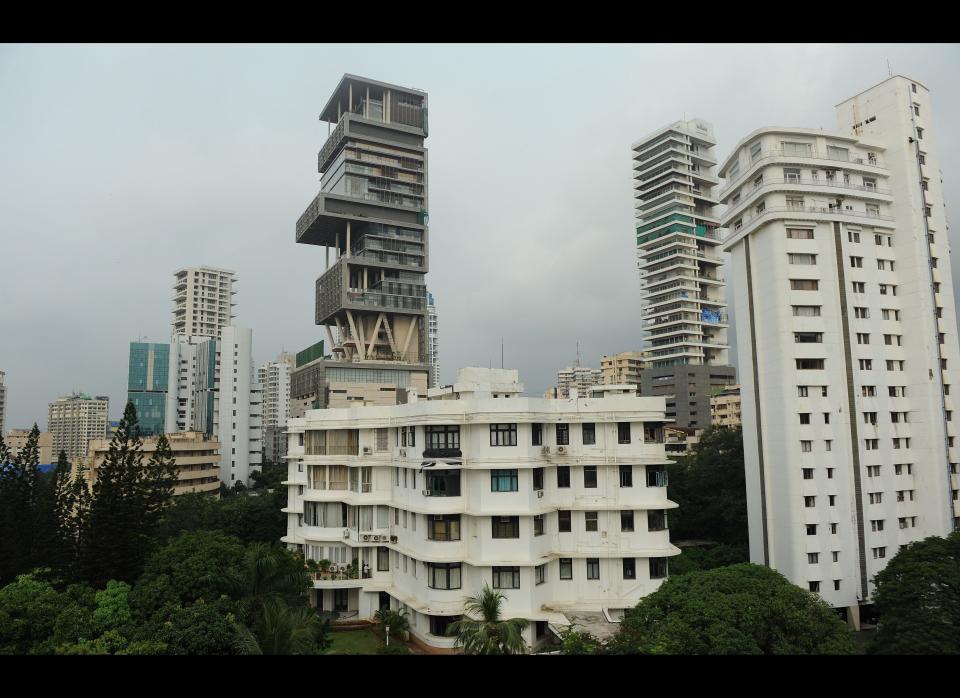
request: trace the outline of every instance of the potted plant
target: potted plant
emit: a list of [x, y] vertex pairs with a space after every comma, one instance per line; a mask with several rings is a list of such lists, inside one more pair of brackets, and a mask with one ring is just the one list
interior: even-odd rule
[[317, 565], [323, 578], [326, 579], [331, 567], [331, 561], [327, 559], [323, 559], [319, 561], [318, 560]]
[[316, 579], [319, 569], [318, 562], [312, 559], [308, 559], [305, 564], [305, 568], [312, 579]]

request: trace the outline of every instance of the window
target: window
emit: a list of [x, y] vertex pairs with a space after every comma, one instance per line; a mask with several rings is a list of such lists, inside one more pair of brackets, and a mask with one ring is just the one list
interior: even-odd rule
[[535, 585], [539, 585], [545, 583], [546, 579], [546, 575], [547, 565], [543, 564], [535, 567]]
[[593, 445], [596, 443], [595, 434], [595, 423], [584, 423], [582, 426], [582, 441], [583, 445]]
[[808, 564], [817, 564], [819, 561], [819, 553], [807, 553], [808, 560]]
[[569, 445], [569, 425], [565, 423], [559, 423], [555, 425], [556, 445]]
[[815, 505], [816, 496], [804, 496], [804, 506], [807, 508], [813, 508]]
[[917, 138], [918, 140], [922, 140], [923, 134], [923, 129], [917, 126], [916, 130], [917, 134]]
[[570, 466], [557, 466], [557, 488], [570, 488]]
[[540, 423], [532, 423], [532, 445], [538, 446], [543, 444], [543, 425]]
[[824, 369], [825, 361], [824, 359], [813, 359], [807, 358], [805, 359], [796, 359], [796, 368], [799, 370], [820, 370]]
[[541, 514], [542, 515], [536, 515], [533, 517], [534, 527], [534, 536], [539, 536], [544, 534], [545, 515]]
[[668, 573], [668, 559], [664, 557], [649, 558], [649, 573], [651, 579], [658, 579], [665, 578]]
[[798, 168], [783, 168], [783, 175], [786, 182], [796, 183], [800, 181], [801, 170]]
[[869, 504], [878, 504], [882, 503], [882, 492], [874, 492], [868, 494], [869, 498]]
[[517, 446], [517, 423], [511, 423], [509, 424], [490, 424], [490, 446]]
[[626, 580], [636, 580], [636, 571], [635, 558], [623, 558], [622, 562], [623, 568], [623, 578]]
[[791, 290], [802, 290], [806, 291], [813, 290], [818, 290], [818, 280], [814, 279], [790, 279]]
[[819, 317], [821, 314], [821, 306], [799, 305], [792, 306], [794, 316], [801, 317]]
[[816, 332], [794, 332], [795, 343], [822, 343], [822, 333]]
[[872, 359], [859, 359], [858, 361], [860, 370], [872, 370]]
[[600, 578], [599, 558], [586, 558], [587, 580], [599, 580]]
[[806, 524], [806, 534], [809, 535], [816, 535], [817, 531], [817, 525], [815, 524]]
[[494, 589], [520, 589], [520, 567], [493, 567], [493, 583], [492, 585]]
[[810, 143], [781, 141], [781, 148], [784, 155], [793, 155], [805, 157], [809, 157], [812, 151]]
[[572, 532], [571, 521], [571, 510], [558, 510], [558, 532]]
[[666, 487], [668, 483], [668, 477], [664, 466], [646, 466], [646, 483], [647, 487]]
[[848, 231], [848, 241], [852, 243], [860, 243], [860, 233], [857, 231]]
[[808, 584], [809, 591], [814, 592], [820, 592], [820, 581], [809, 581]]
[[519, 538], [519, 516], [491, 516], [492, 526], [492, 538], [497, 539], [514, 539]]
[[798, 386], [798, 396], [801, 397], [808, 397], [808, 386]]
[[538, 468], [533, 468], [532, 470], [533, 490], [540, 490], [544, 489], [544, 470], [543, 466]]
[[634, 532], [634, 512], [631, 510], [627, 511], [621, 511], [620, 515], [621, 531], [624, 532]]
[[814, 229], [790, 228], [786, 228], [786, 237], [789, 239], [814, 239]]
[[830, 467], [829, 467], [825, 470], [827, 470], [827, 478], [832, 480], [833, 476], [834, 468]]
[[491, 491], [497, 492], [518, 491], [518, 469], [504, 469], [502, 470], [491, 470]]
[[572, 572], [572, 558], [559, 558], [559, 578], [562, 580], [572, 580], [573, 577]]
[[585, 532], [598, 532], [598, 512], [594, 511], [584, 511], [585, 525]]
[[864, 423], [870, 425], [877, 426], [877, 412], [864, 412], [863, 415]]
[[[831, 451], [832, 449], [832, 440], [825, 440], [825, 451]], [[826, 422], [830, 421], [826, 418], [827, 416], [825, 412], [825, 414], [825, 422]]]
[[851, 267], [856, 268], [862, 268], [863, 264], [863, 257], [851, 256], [850, 259], [850, 263]]
[[871, 520], [871, 530], [874, 532], [882, 532], [884, 529], [884, 520]]
[[925, 155], [925, 153], [919, 153], [918, 158], [919, 164], [924, 165], [926, 164]]
[[816, 259], [817, 255], [812, 254], [788, 253], [788, 262], [792, 265], [816, 265]]
[[852, 281], [852, 292], [856, 294], [861, 294], [865, 293], [865, 282]]
[[886, 557], [886, 547], [877, 547], [872, 549], [874, 559], [881, 559]]
[[799, 413], [799, 423], [802, 425], [810, 425], [810, 413]]
[[855, 318], [862, 319], [869, 319], [870, 315], [869, 313], [869, 309], [865, 307], [854, 307], [855, 314]]
[[390, 568], [389, 563], [389, 549], [382, 546], [378, 546], [377, 551], [377, 571], [389, 571]]
[[583, 466], [583, 470], [584, 488], [597, 488], [597, 466]]
[[836, 505], [836, 495], [828, 495], [828, 500], [829, 506], [831, 506], [832, 507]]
[[620, 487], [632, 487], [632, 465], [619, 465], [619, 473]]
[[461, 540], [460, 527], [460, 514], [453, 514], [451, 515], [427, 515], [427, 536], [429, 540], [440, 541], [457, 541]]
[[761, 143], [757, 142], [750, 146], [750, 152], [751, 162], [759, 158], [761, 153]]
[[878, 445], [879, 441], [878, 439], [865, 439], [865, 450], [876, 450], [880, 447]]
[[801, 452], [812, 452], [812, 440], [800, 440], [801, 448]]
[[802, 475], [804, 480], [808, 480], [813, 479], [814, 475], [814, 468], [802, 468]]
[[875, 386], [863, 385], [861, 389], [863, 397], [875, 397], [876, 395]]
[[429, 425], [425, 427], [426, 445], [428, 450], [460, 450], [460, 429], [459, 425]]
[[618, 422], [617, 426], [618, 430], [618, 444], [627, 444], [631, 443], [631, 439], [630, 422]]
[[881, 465], [872, 465], [867, 467], [867, 473], [868, 477], [876, 477], [880, 475], [880, 471]]

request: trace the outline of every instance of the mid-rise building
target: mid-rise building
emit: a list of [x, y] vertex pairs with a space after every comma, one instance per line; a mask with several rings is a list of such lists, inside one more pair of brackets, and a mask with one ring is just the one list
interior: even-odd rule
[[438, 315], [434, 294], [427, 292], [427, 313], [428, 331], [428, 358], [431, 369], [431, 387], [437, 387], [440, 385], [439, 362], [438, 321]]
[[175, 272], [174, 295], [174, 306], [172, 326], [172, 334], [176, 336], [193, 337], [220, 338], [220, 327], [232, 325], [233, 316], [233, 282], [237, 280], [234, 272], [212, 267], [183, 267]]
[[[178, 478], [174, 490], [174, 497], [192, 493], [203, 493], [219, 499], [220, 481], [220, 443], [200, 432], [180, 432], [167, 435], [172, 455], [178, 467]], [[109, 451], [110, 439], [102, 438], [90, 441], [87, 457], [83, 460], [86, 469], [84, 475], [90, 488], [95, 483], [99, 469], [103, 464]], [[159, 435], [143, 437], [142, 442], [143, 465], [147, 464], [156, 451]], [[73, 477], [77, 475], [79, 469], [77, 460], [73, 468]]]
[[262, 389], [263, 458], [264, 462], [273, 463], [281, 463], [286, 453], [287, 439], [285, 434], [287, 422], [290, 415], [290, 375], [294, 366], [295, 356], [282, 352], [275, 361], [262, 364], [258, 370], [258, 380]]
[[[30, 429], [10, 429], [5, 436], [5, 442], [10, 452], [11, 459], [17, 456], [26, 443], [31, 431]], [[48, 431], [40, 433], [38, 441], [38, 448], [39, 464], [46, 464], [56, 463], [58, 455], [53, 453], [53, 441], [52, 434]]]
[[[318, 169], [322, 176], [320, 191], [296, 223], [295, 241], [326, 248], [326, 269], [316, 282], [315, 322], [325, 327], [332, 359], [319, 359], [300, 375], [311, 390], [329, 390], [331, 405], [338, 399], [376, 404], [410, 385], [428, 385], [431, 367], [428, 356], [426, 273], [428, 269], [427, 188], [427, 93], [352, 75], [344, 75], [319, 116], [328, 124], [328, 137], [318, 156]], [[311, 393], [309, 397], [291, 396], [301, 404], [307, 400], [326, 403], [327, 397]], [[334, 389], [333, 382], [345, 384]]]
[[558, 398], [563, 399], [570, 397], [570, 391], [575, 388], [581, 396], [588, 395], [590, 387], [603, 383], [603, 375], [599, 369], [580, 366], [579, 362], [574, 366], [558, 370], [556, 394]]
[[4, 433], [5, 427], [6, 403], [6, 394], [5, 375], [5, 371], [0, 371], [0, 434]]
[[145, 436], [159, 435], [165, 432], [166, 401], [168, 388], [168, 376], [170, 352], [170, 344], [131, 342], [129, 352], [128, 379], [128, 400], [136, 407], [141, 434]]
[[370, 618], [383, 607], [407, 610], [413, 636], [429, 646], [451, 648], [448, 626], [463, 613], [463, 598], [489, 585], [505, 594], [504, 616], [531, 620], [523, 638], [532, 646], [582, 612], [607, 613], [614, 618], [660, 586], [667, 575], [667, 558], [680, 552], [670, 543], [666, 512], [676, 505], [667, 498], [663, 437], [664, 399], [617, 393], [597, 397], [549, 400], [523, 397], [516, 370], [462, 368], [454, 385], [430, 390], [425, 399], [411, 390], [406, 405], [312, 410], [289, 422], [288, 533], [282, 540], [311, 559], [332, 561], [336, 571], [316, 578], [311, 596], [315, 607]]
[[636, 241], [642, 296], [643, 335], [650, 363], [640, 382], [642, 394], [669, 396], [666, 414], [681, 426], [701, 428], [710, 424], [709, 398], [715, 388], [735, 383], [735, 370], [728, 365], [727, 312], [719, 248], [721, 240], [714, 188], [718, 183], [712, 125], [701, 119], [674, 122], [633, 144]]
[[641, 373], [647, 363], [647, 352], [628, 351], [601, 357], [601, 371], [603, 384], [631, 384], [639, 386], [641, 382]]
[[849, 622], [858, 625], [859, 605], [872, 601], [874, 577], [903, 545], [960, 529], [958, 449], [951, 391], [960, 363], [952, 272], [929, 90], [917, 80], [896, 76], [837, 105], [838, 133], [802, 128], [763, 127], [739, 141], [720, 169], [729, 182], [721, 195], [728, 208], [723, 221], [731, 230], [725, 246], [731, 253], [742, 389], [742, 413], [752, 561], [774, 567], [798, 585], [819, 593], [830, 605], [847, 609]]
[[731, 386], [720, 391], [710, 398], [712, 417], [712, 426], [741, 426], [741, 407], [740, 386]]
[[48, 414], [48, 430], [52, 436], [52, 453], [58, 455], [63, 450], [71, 463], [75, 463], [77, 459], [85, 457], [90, 440], [104, 438], [107, 429], [109, 398], [105, 396], [93, 397], [87, 394], [75, 393], [69, 396], [60, 397], [49, 405]]

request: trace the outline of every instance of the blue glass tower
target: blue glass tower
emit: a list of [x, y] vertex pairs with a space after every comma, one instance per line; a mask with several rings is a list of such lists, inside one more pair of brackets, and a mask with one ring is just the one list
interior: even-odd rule
[[128, 400], [132, 401], [137, 410], [141, 434], [145, 436], [154, 436], [164, 433], [166, 398], [168, 379], [169, 345], [131, 342], [130, 346], [128, 384]]

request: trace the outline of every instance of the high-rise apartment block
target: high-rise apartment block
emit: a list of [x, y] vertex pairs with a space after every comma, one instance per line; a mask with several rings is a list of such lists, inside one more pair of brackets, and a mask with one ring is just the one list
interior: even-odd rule
[[428, 270], [427, 189], [427, 96], [425, 92], [345, 74], [319, 116], [328, 124], [328, 138], [317, 157], [322, 189], [296, 223], [296, 242], [326, 247], [326, 270], [316, 281], [316, 324], [325, 326], [333, 360], [319, 360], [310, 370], [310, 387], [323, 385], [327, 393], [314, 399], [324, 405], [340, 400], [368, 404], [395, 404], [399, 390], [428, 385], [429, 375], [426, 316], [427, 312], [425, 274]]
[[427, 292], [427, 313], [428, 333], [428, 359], [431, 369], [431, 387], [437, 387], [440, 385], [439, 362], [438, 329], [438, 315], [434, 294]]
[[740, 426], [742, 422], [741, 409], [741, 386], [731, 386], [714, 394], [710, 400], [712, 415], [712, 426], [732, 427]]
[[580, 397], [589, 395], [590, 388], [603, 383], [603, 376], [601, 370], [582, 366], [578, 362], [576, 366], [559, 369], [556, 393], [557, 398], [565, 399], [570, 397], [570, 389], [576, 388]]
[[317, 608], [371, 618], [380, 607], [407, 610], [413, 636], [432, 647], [452, 648], [448, 625], [463, 614], [463, 599], [488, 585], [504, 594], [503, 617], [531, 620], [523, 639], [535, 646], [554, 628], [570, 625], [571, 616], [590, 612], [615, 617], [658, 588], [667, 575], [668, 558], [680, 552], [669, 540], [666, 511], [675, 506], [667, 497], [663, 440], [664, 400], [622, 393], [562, 401], [522, 397], [516, 370], [470, 368], [461, 370], [454, 385], [430, 390], [426, 399], [411, 393], [407, 405], [315, 410], [289, 422], [288, 533], [282, 540], [312, 560], [331, 560], [338, 572], [316, 578], [310, 598]]
[[219, 363], [218, 386], [214, 397], [213, 434], [221, 444], [221, 481], [228, 486], [233, 486], [238, 480], [248, 485], [251, 471], [260, 468], [262, 460], [262, 397], [261, 386], [257, 381], [252, 356], [252, 329], [228, 326], [221, 328], [221, 340], [213, 340], [201, 347], [200, 356], [204, 348], [215, 354], [215, 365]]
[[602, 383], [607, 384], [630, 384], [640, 386], [641, 382], [641, 373], [647, 363], [647, 352], [628, 351], [618, 353], [614, 355], [601, 357], [601, 365]]
[[714, 188], [718, 183], [712, 125], [700, 119], [674, 122], [633, 144], [635, 205], [637, 221], [636, 242], [643, 298], [643, 332], [649, 356], [649, 368], [642, 373], [641, 393], [674, 397], [667, 402], [667, 414], [681, 426], [704, 427], [710, 424], [709, 398], [713, 388], [735, 383], [735, 370], [728, 365], [727, 314], [719, 248], [721, 241]]
[[5, 372], [0, 370], [0, 434], [5, 433], [6, 398], [6, 387], [4, 382], [5, 376]]
[[275, 463], [282, 463], [286, 454], [287, 438], [285, 434], [287, 422], [290, 415], [290, 375], [294, 366], [295, 356], [282, 352], [276, 361], [263, 364], [258, 368], [258, 380], [262, 389], [263, 457], [264, 462]]
[[54, 459], [64, 450], [69, 461], [74, 464], [79, 458], [86, 457], [89, 443], [92, 439], [102, 439], [106, 435], [109, 404], [109, 398], [105, 396], [92, 397], [85, 394], [76, 393], [69, 396], [61, 397], [49, 404], [48, 417], [48, 430], [52, 435], [52, 443]]
[[858, 624], [859, 605], [871, 601], [874, 577], [903, 545], [934, 535], [943, 536], [959, 528], [957, 427], [952, 397], [960, 361], [948, 238], [928, 89], [919, 81], [897, 75], [837, 106], [838, 133], [798, 128], [760, 128], [736, 145], [720, 170], [728, 182], [722, 194], [729, 235], [724, 247], [731, 252], [742, 390], [742, 406], [752, 561], [772, 566], [800, 586], [819, 593], [831, 605], [848, 609], [848, 621]]
[[231, 324], [233, 316], [233, 283], [236, 279], [234, 271], [202, 266], [182, 268], [175, 272], [174, 295], [174, 307], [172, 327], [172, 334], [193, 337], [220, 338], [220, 328]]
[[130, 342], [128, 376], [128, 401], [133, 403], [137, 411], [139, 425], [142, 436], [150, 436], [164, 434], [168, 383], [170, 344]]

